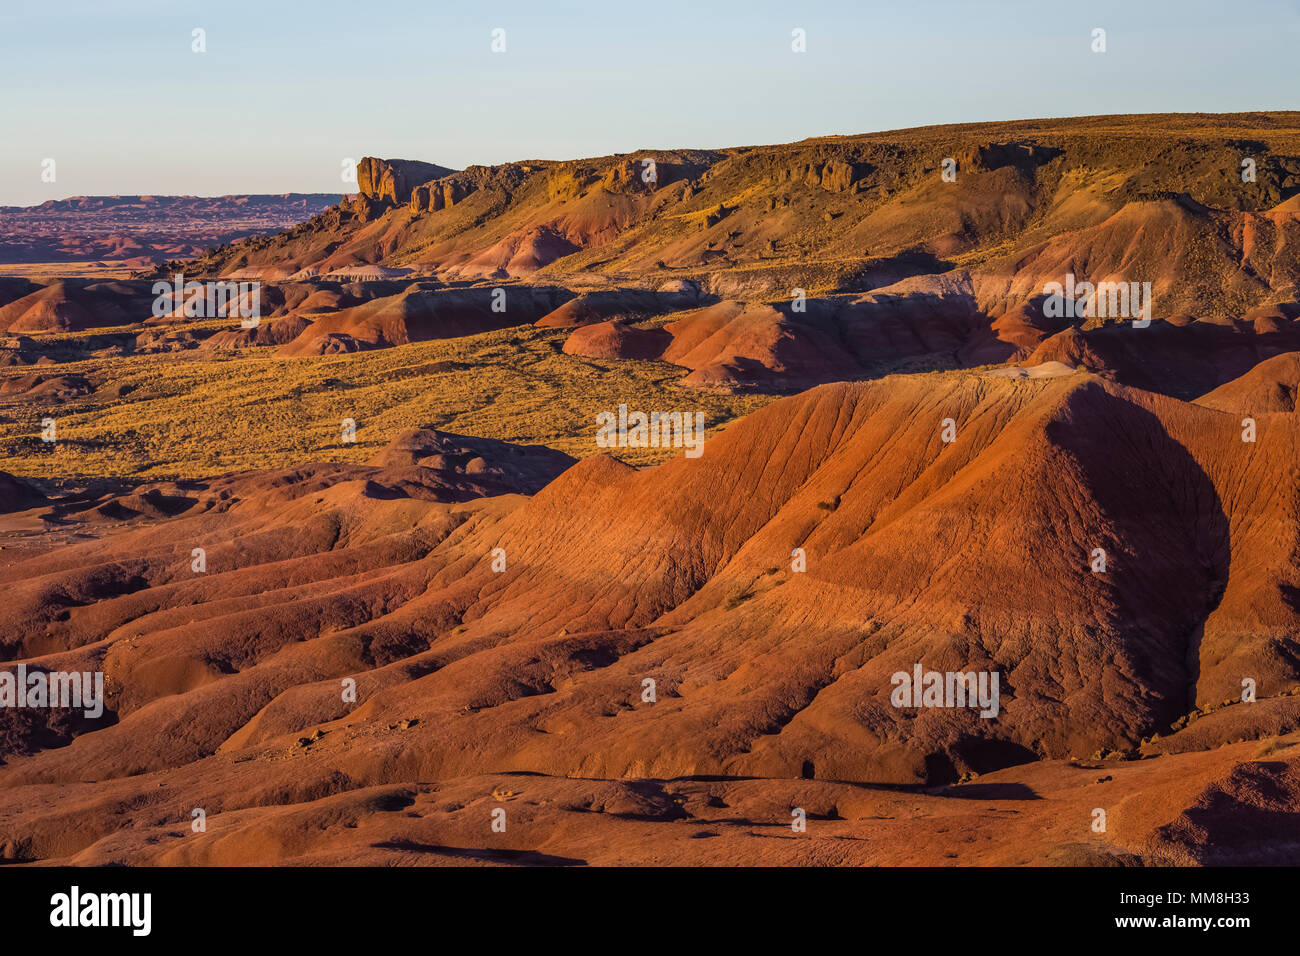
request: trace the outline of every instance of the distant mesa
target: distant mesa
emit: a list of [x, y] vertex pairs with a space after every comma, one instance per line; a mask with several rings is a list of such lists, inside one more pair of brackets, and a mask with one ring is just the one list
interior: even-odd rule
[[168, 261], [189, 259], [253, 236], [272, 234], [311, 218], [339, 203], [341, 194], [282, 194], [278, 195], [73, 197], [29, 207], [0, 207], [0, 264], [94, 263], [123, 270], [149, 270]]

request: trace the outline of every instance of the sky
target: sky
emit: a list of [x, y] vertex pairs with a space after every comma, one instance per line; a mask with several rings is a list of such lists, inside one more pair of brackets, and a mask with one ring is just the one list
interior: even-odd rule
[[[1219, 112], [1300, 108], [1295, 53], [1300, 36], [1300, 0], [858, 0], [575, 2], [272, 0], [0, 0], [0, 205], [27, 205], [75, 195], [349, 192], [343, 163], [368, 155], [425, 160], [456, 168], [526, 159], [568, 159], [659, 148], [751, 145], [945, 123], [1141, 112]], [[1106, 53], [1092, 52], [1095, 28], [1106, 30]], [[806, 31], [806, 53], [791, 50], [795, 29]], [[492, 52], [493, 30], [504, 30], [505, 52]], [[204, 30], [205, 52], [193, 51], [195, 29]]]

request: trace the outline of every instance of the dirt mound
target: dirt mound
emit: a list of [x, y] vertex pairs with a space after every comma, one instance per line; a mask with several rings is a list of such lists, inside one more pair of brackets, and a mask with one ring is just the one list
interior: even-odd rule
[[0, 307], [6, 306], [11, 303], [41, 289], [40, 285], [26, 278], [9, 276], [0, 276]]
[[150, 329], [136, 335], [134, 341], [135, 351], [145, 354], [163, 354], [186, 351], [198, 348], [205, 339], [206, 332], [186, 329]]
[[169, 494], [158, 488], [150, 488], [140, 492], [116, 496], [96, 508], [96, 512], [101, 516], [119, 521], [123, 521], [141, 517], [158, 519], [173, 517], [184, 512], [196, 503], [196, 499], [183, 494], [173, 493]]
[[532, 322], [554, 308], [558, 293], [554, 290], [530, 287], [514, 287], [507, 289], [480, 288], [433, 291], [411, 290], [317, 317], [292, 340], [279, 350], [281, 355], [292, 356], [323, 354], [337, 349], [351, 352], [348, 342], [362, 348], [379, 348], [432, 339], [468, 335]]
[[[1015, 347], [996, 339], [997, 326], [977, 308], [969, 275], [961, 270], [943, 274], [913, 276], [864, 294], [793, 298], [760, 304], [729, 299], [679, 313], [660, 330], [639, 330], [627, 318], [661, 314], [699, 297], [694, 286], [673, 283], [656, 294], [629, 295], [626, 291], [582, 294], [538, 321], [540, 327], [577, 328], [564, 345], [565, 352], [599, 358], [661, 358], [691, 370], [682, 384], [733, 390], [790, 390], [828, 381], [862, 378], [901, 362], [923, 360], [944, 368], [1000, 361], [1015, 353]], [[1035, 331], [1028, 340], [1037, 345], [1043, 334]]]
[[293, 341], [310, 327], [311, 323], [299, 314], [295, 314], [269, 322], [262, 322], [254, 329], [226, 330], [217, 332], [202, 342], [201, 348], [218, 351], [226, 351], [255, 346], [283, 346]]
[[94, 386], [85, 377], [78, 375], [60, 375], [40, 373], [32, 373], [6, 379], [0, 383], [0, 395], [37, 399], [67, 399], [87, 394], [94, 390]]
[[5, 472], [0, 472], [0, 513], [8, 513], [25, 510], [43, 505], [47, 502], [47, 496], [30, 483]]
[[63, 282], [56, 282], [14, 301], [0, 309], [0, 328], [10, 332], [34, 332], [57, 331], [86, 328], [94, 324], [94, 314], [74, 288]]
[[522, 446], [491, 439], [457, 435], [432, 429], [414, 429], [401, 433], [369, 462], [384, 469], [422, 468], [453, 475], [462, 481], [468, 479], [479, 485], [478, 494], [484, 496], [496, 494], [534, 494], [575, 462], [574, 458], [544, 446]]
[[759, 387], [799, 387], [818, 381], [858, 377], [862, 369], [838, 339], [833, 324], [823, 314], [800, 315], [787, 304], [756, 305], [727, 301], [699, 310], [665, 326], [673, 341], [663, 353], [664, 360], [693, 370], [684, 380], [686, 384], [730, 388]]
[[1223, 411], [1250, 415], [1295, 411], [1297, 391], [1300, 386], [1300, 352], [1289, 352], [1263, 361], [1241, 376], [1198, 398], [1197, 404]]
[[[1273, 331], [1258, 332], [1254, 321], [1183, 322], [1155, 320], [1148, 328], [1135, 328], [1127, 324], [1088, 328], [1068, 328], [1043, 340], [1020, 364], [1030, 366], [1045, 362], [1058, 362], [1103, 374], [1130, 385], [1190, 400], [1243, 376], [1252, 369], [1280, 354], [1300, 349], [1300, 323], [1292, 322]], [[1280, 375], [1286, 363], [1275, 367]], [[1251, 380], [1257, 387], [1264, 388], [1264, 383]]]
[[1267, 759], [1237, 763], [1207, 785], [1174, 820], [1155, 829], [1145, 848], [1152, 858], [1166, 865], [1286, 865], [1295, 859], [1295, 848], [1300, 842], [1300, 824], [1294, 809], [1300, 801], [1300, 767], [1296, 763], [1294, 754], [1281, 753], [1290, 759]]
[[69, 279], [54, 282], [11, 302], [0, 310], [0, 329], [15, 332], [75, 331], [89, 328], [135, 324], [150, 318], [152, 299], [147, 283], [107, 282], [90, 282]]
[[537, 321], [537, 327], [567, 329], [620, 319], [628, 320], [666, 314], [696, 305], [699, 299], [698, 287], [682, 284], [673, 284], [656, 292], [632, 289], [603, 290], [583, 293], [567, 301]]
[[568, 354], [604, 359], [630, 359], [653, 360], [659, 359], [672, 340], [671, 334], [662, 329], [643, 329], [616, 321], [608, 321], [575, 329], [564, 342], [563, 351]]
[[0, 368], [34, 365], [42, 357], [35, 341], [25, 336], [11, 336], [0, 342]]
[[[986, 362], [978, 346], [990, 337], [989, 321], [976, 307], [968, 275], [958, 273], [913, 277], [865, 294], [773, 302], [761, 305], [728, 300], [689, 313], [664, 327], [672, 337], [663, 359], [693, 370], [683, 380], [684, 384], [735, 389], [755, 388], [792, 389], [823, 382], [859, 378], [903, 360], [929, 359], [943, 367]], [[1001, 361], [1007, 351], [998, 349]]]

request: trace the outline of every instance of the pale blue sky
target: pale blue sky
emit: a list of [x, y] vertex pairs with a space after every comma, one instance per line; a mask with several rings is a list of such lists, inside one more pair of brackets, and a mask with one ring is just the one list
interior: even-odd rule
[[[1093, 0], [995, 0], [728, 2], [530, 0], [526, 2], [287, 0], [0, 0], [0, 204], [27, 204], [79, 194], [283, 192], [343, 192], [340, 161], [365, 155], [424, 159], [455, 167], [529, 158], [572, 158], [649, 148], [731, 146], [942, 123], [1127, 112], [1224, 111], [1300, 108], [1294, 52], [1300, 47], [1300, 5], [1294, 0]], [[807, 53], [792, 54], [789, 35], [795, 26], [807, 30]], [[1090, 52], [1092, 28], [1108, 31], [1108, 53]], [[40, 163], [47, 156], [57, 160], [57, 182], [42, 183]], [[191, 53], [191, 30], [206, 29], [207, 53]], [[506, 29], [507, 53], [489, 51], [494, 27]]]

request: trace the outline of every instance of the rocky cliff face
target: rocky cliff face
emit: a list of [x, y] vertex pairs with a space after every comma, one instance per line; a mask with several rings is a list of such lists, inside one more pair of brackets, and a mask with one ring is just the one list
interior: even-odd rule
[[369, 199], [391, 205], [401, 205], [408, 203], [415, 187], [455, 172], [451, 169], [427, 162], [398, 159], [386, 160], [366, 156], [357, 165], [358, 188], [361, 195]]
[[481, 189], [496, 190], [503, 198], [507, 198], [522, 185], [526, 178], [540, 166], [513, 163], [494, 167], [473, 165], [461, 171], [451, 172], [417, 187], [412, 191], [408, 204], [412, 212], [432, 212], [451, 207]]

